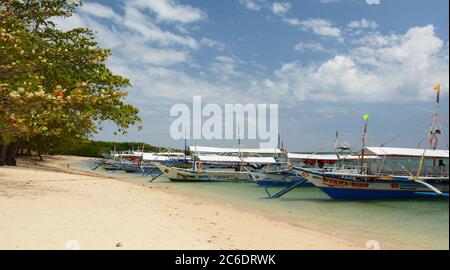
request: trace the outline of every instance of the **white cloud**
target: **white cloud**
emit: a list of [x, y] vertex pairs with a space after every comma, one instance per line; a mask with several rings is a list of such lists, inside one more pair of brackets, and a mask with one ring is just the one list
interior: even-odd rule
[[299, 26], [301, 25], [301, 21], [299, 19], [293, 18], [283, 18], [282, 21], [290, 25], [295, 26]]
[[159, 66], [169, 66], [180, 63], [187, 62], [188, 58], [188, 53], [183, 51], [179, 51], [171, 49], [161, 49], [149, 47], [144, 43], [139, 43], [139, 40], [129, 40], [129, 44], [127, 46], [123, 46], [120, 50], [121, 55], [127, 58], [127, 60], [135, 64], [133, 65], [142, 64], [149, 64]]
[[152, 10], [156, 15], [159, 20], [164, 21], [186, 23], [190, 23], [202, 20], [206, 18], [206, 14], [198, 8], [194, 8], [188, 5], [183, 5], [179, 4], [173, 0], [136, 0], [132, 3], [136, 6], [140, 8], [148, 8]]
[[274, 98], [281, 96], [288, 96], [287, 102], [310, 100], [337, 102], [346, 102], [350, 101], [359, 102], [404, 102], [429, 99], [435, 96], [432, 87], [437, 84], [441, 84], [444, 91], [448, 91], [449, 80], [448, 75], [449, 70], [448, 53], [445, 49], [444, 42], [434, 34], [434, 26], [412, 27], [404, 34], [383, 36], [379, 33], [369, 35], [366, 39], [375, 41], [353, 48], [346, 54], [340, 54], [322, 63], [303, 66], [296, 62], [287, 63], [275, 72], [275, 79], [254, 86], [253, 91], [261, 90], [265, 95], [270, 95]]
[[378, 25], [375, 21], [368, 20], [364, 18], [360, 20], [355, 20], [350, 22], [348, 25], [349, 28], [362, 28], [375, 29], [379, 26]]
[[[105, 8], [103, 13], [91, 13], [81, 12], [63, 20], [59, 18], [55, 21], [62, 27], [88, 27], [98, 32], [97, 37], [103, 47], [113, 48], [113, 55], [109, 61], [112, 71], [130, 78], [135, 89], [129, 97], [140, 104], [155, 102], [161, 98], [168, 100], [180, 100], [198, 95], [217, 100], [235, 102], [239, 95], [239, 100], [274, 102], [281, 101], [294, 106], [300, 101], [311, 100], [341, 102], [377, 102], [381, 101], [402, 102], [431, 98], [435, 93], [431, 89], [433, 85], [442, 84], [444, 93], [448, 91], [448, 45], [435, 35], [433, 26], [415, 27], [402, 34], [393, 34], [385, 35], [378, 32], [372, 32], [348, 44], [352, 48], [322, 62], [303, 65], [297, 62], [286, 63], [276, 70], [271, 78], [258, 78], [244, 73], [239, 69], [243, 62], [234, 56], [217, 56], [211, 65], [196, 69], [196, 74], [204, 74], [208, 76], [198, 76], [190, 75], [183, 70], [183, 66], [199, 66], [191, 57], [189, 52], [203, 46], [220, 48], [219, 42], [205, 37], [198, 42], [188, 35], [179, 35], [162, 29], [156, 25], [146, 16], [131, 6], [125, 5], [123, 15], [109, 13]], [[328, 50], [319, 42], [304, 42], [296, 45], [299, 51], [311, 50], [316, 51]], [[108, 15], [120, 17], [111, 23], [106, 23], [101, 19]], [[146, 101], [142, 100], [142, 92], [153, 98]], [[298, 26], [304, 27], [305, 21], [295, 20]], [[331, 23], [322, 25], [333, 27]]]
[[51, 21], [60, 29], [64, 31], [67, 31], [75, 28], [82, 27], [86, 27], [85, 23], [84, 18], [77, 14], [73, 14], [72, 16], [67, 18], [59, 17], [55, 17], [51, 18]]
[[214, 48], [220, 51], [224, 50], [225, 46], [222, 42], [208, 38], [204, 37], [200, 40], [200, 44], [207, 47]]
[[239, 0], [239, 2], [247, 8], [254, 11], [258, 11], [262, 9], [266, 4], [265, 0]]
[[290, 25], [295, 26], [300, 26], [302, 30], [306, 31], [310, 31], [317, 35], [337, 38], [341, 38], [341, 29], [335, 26], [329, 21], [324, 19], [318, 18], [312, 18], [305, 20], [301, 20], [294, 18], [283, 18], [282, 21]]
[[101, 18], [113, 19], [114, 20], [118, 21], [120, 20], [120, 16], [114, 12], [112, 8], [96, 3], [92, 3], [88, 2], [80, 6], [79, 10], [84, 13]]
[[241, 76], [241, 73], [238, 71], [236, 66], [240, 61], [234, 58], [226, 56], [218, 56], [217, 58], [216, 56], [216, 61], [212, 64], [211, 69], [214, 72], [220, 76], [223, 80], [227, 80], [231, 77], [236, 77]]
[[195, 49], [199, 47], [196, 40], [189, 36], [182, 36], [174, 34], [170, 32], [161, 30], [160, 28], [148, 20], [147, 17], [135, 8], [130, 6], [125, 6], [125, 14], [123, 20], [123, 25], [136, 32], [143, 36], [146, 40], [156, 42], [161, 45], [180, 45], [189, 47]]
[[[132, 66], [137, 65], [171, 66], [177, 64], [190, 62], [190, 57], [187, 49], [196, 49], [200, 46], [194, 39], [189, 36], [180, 36], [167, 31], [164, 31], [154, 24], [150, 22], [146, 16], [133, 7], [129, 6], [124, 6], [124, 15], [119, 15], [109, 8], [98, 4], [91, 4], [81, 8], [80, 13], [73, 14], [70, 18], [58, 18], [54, 19], [55, 23], [62, 29], [67, 30], [77, 27], [87, 27], [97, 32], [96, 37], [102, 46], [113, 49], [115, 58], [121, 57], [128, 60], [120, 63]], [[97, 20], [97, 18], [114, 18], [114, 23], [108, 25]], [[121, 28], [121, 32], [117, 30], [116, 25]], [[179, 49], [170, 48], [175, 46]]]
[[320, 18], [312, 18], [304, 20], [300, 20], [295, 18], [289, 18], [285, 16], [285, 15], [293, 5], [289, 2], [275, 2], [268, 6], [264, 0], [240, 0], [240, 3], [244, 5], [248, 8], [252, 10], [258, 11], [265, 7], [269, 8], [273, 13], [280, 16], [282, 21], [290, 25], [295, 26], [300, 26], [302, 30], [312, 32], [317, 35], [337, 38], [341, 43], [344, 39], [341, 36], [341, 29], [334, 25], [330, 21]]
[[275, 14], [280, 15], [284, 14], [289, 11], [289, 10], [292, 6], [293, 5], [289, 2], [274, 2], [272, 5], [272, 12]]
[[326, 4], [335, 2], [339, 2], [341, 0], [317, 0], [321, 3]]
[[380, 0], [366, 0], [366, 3], [369, 5], [379, 5], [381, 3]]
[[315, 42], [299, 42], [299, 43], [295, 45], [294, 49], [297, 51], [302, 52], [308, 51], [319, 52], [328, 52], [331, 50], [326, 49], [321, 43]]
[[[191, 100], [193, 95], [200, 95], [207, 100], [231, 103], [236, 102], [236, 96], [240, 96], [241, 101], [248, 96], [244, 87], [245, 81], [241, 80], [225, 81], [229, 78], [243, 78], [237, 67], [244, 62], [235, 57], [218, 56], [210, 66], [203, 67], [191, 59], [190, 51], [195, 50], [203, 46], [214, 48], [220, 51], [226, 46], [221, 42], [205, 37], [198, 42], [188, 35], [188, 31], [183, 31], [185, 35], [175, 34], [169, 31], [164, 30], [153, 22], [150, 17], [138, 10], [134, 4], [128, 2], [122, 6], [123, 14], [110, 13], [108, 8], [102, 8], [100, 4], [98, 9], [104, 12], [79, 12], [68, 18], [57, 18], [53, 20], [62, 30], [68, 30], [77, 27], [87, 27], [97, 32], [96, 37], [102, 47], [111, 48], [113, 53], [108, 61], [108, 65], [115, 74], [119, 74], [129, 78], [133, 86], [128, 98], [129, 102], [138, 106], [142, 109], [157, 104]], [[196, 74], [204, 74], [199, 76], [191, 75], [183, 69], [187, 67], [198, 69]], [[111, 22], [105, 22], [106, 15], [116, 18]], [[213, 72], [205, 73], [209, 68]]]
[[310, 19], [303, 21], [301, 21], [301, 26], [308, 30], [310, 30], [315, 34], [323, 36], [336, 37], [340, 37], [341, 35], [341, 30], [338, 28], [333, 26], [332, 23], [326, 20], [318, 18], [312, 18], [314, 19]]
[[[104, 30], [108, 28], [108, 25], [97, 22], [95, 18], [111, 18], [120, 27], [124, 26], [128, 29], [120, 31], [123, 33], [134, 33], [139, 35], [146, 41], [154, 43], [163, 46], [182, 46], [194, 49], [200, 48], [198, 42], [193, 38], [188, 35], [178, 35], [169, 31], [165, 31], [153, 23], [143, 14], [137, 9], [131, 5], [126, 4], [123, 8], [125, 14], [119, 15], [110, 8], [96, 3], [85, 3], [80, 8], [80, 12], [74, 14], [68, 18], [64, 18], [58, 17], [53, 19], [60, 29], [67, 30], [77, 27], [89, 27], [97, 31], [99, 27], [102, 34], [109, 35], [112, 33]], [[106, 47], [112, 47], [112, 44], [106, 43]], [[104, 38], [101, 34], [98, 38]], [[109, 27], [113, 28], [114, 24]]]

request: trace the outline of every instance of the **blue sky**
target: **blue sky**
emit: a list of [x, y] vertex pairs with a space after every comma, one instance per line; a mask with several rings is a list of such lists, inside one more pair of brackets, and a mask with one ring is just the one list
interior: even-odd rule
[[[222, 105], [226, 103], [275, 103], [279, 105], [279, 128], [285, 144], [291, 151], [330, 150], [336, 129], [340, 131], [341, 137], [355, 147], [359, 147], [363, 123], [362, 114], [370, 113], [368, 144], [376, 146], [396, 136], [390, 146], [416, 147], [429, 128], [434, 108], [434, 85], [442, 84], [442, 120], [444, 128], [448, 130], [449, 17], [447, 0], [422, 1], [400, 0], [311, 0], [298, 1], [240, 0], [158, 0], [102, 1], [87, 0], [72, 18], [55, 20], [61, 28], [88, 27], [96, 31], [99, 43], [104, 47], [113, 49], [108, 65], [112, 70], [131, 79], [133, 85], [127, 101], [139, 108], [143, 119], [143, 132], [132, 128], [126, 136], [115, 136], [113, 126], [106, 123], [102, 132], [95, 136], [96, 140], [141, 141], [157, 145], [181, 147], [184, 142], [171, 139], [169, 129], [172, 119], [169, 114], [172, 105], [178, 103], [191, 104], [193, 95], [201, 95], [204, 101]], [[237, 141], [189, 141], [195, 143], [214, 146], [233, 146]], [[258, 141], [244, 141], [247, 146], [257, 146]], [[443, 148], [448, 137], [442, 137]]]

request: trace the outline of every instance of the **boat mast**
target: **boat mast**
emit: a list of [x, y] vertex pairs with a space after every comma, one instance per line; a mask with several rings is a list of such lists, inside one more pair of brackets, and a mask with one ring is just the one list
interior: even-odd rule
[[186, 165], [187, 156], [186, 158], [187, 152], [187, 140], [186, 131], [185, 129], [184, 144], [184, 161]]
[[195, 145], [194, 152], [195, 153], [191, 154], [191, 158], [193, 159], [193, 171], [196, 172], [197, 170], [196, 160], [197, 154], [197, 145]]
[[141, 152], [141, 156], [139, 162], [139, 164], [137, 165], [141, 166], [143, 161], [144, 150], [145, 144], [143, 144], [142, 151]]
[[[238, 156], [240, 160], [242, 160], [241, 155], [241, 144], [239, 124], [237, 124], [237, 130], [238, 146]], [[238, 169], [241, 170], [241, 167], [242, 165], [240, 161], [238, 163]]]

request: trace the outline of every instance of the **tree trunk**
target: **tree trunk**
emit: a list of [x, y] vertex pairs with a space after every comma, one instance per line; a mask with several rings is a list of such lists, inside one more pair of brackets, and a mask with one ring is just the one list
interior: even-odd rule
[[0, 144], [0, 166], [2, 166], [6, 165], [6, 154], [8, 146], [9, 145]]
[[7, 146], [6, 155], [5, 161], [6, 165], [12, 166], [16, 166], [16, 159], [17, 149], [19, 145], [19, 143], [15, 142], [13, 143], [12, 143]]

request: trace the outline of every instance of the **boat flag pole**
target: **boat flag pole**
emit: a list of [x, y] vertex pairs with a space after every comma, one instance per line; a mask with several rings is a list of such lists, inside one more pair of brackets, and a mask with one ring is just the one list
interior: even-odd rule
[[433, 117], [432, 124], [429, 131], [429, 143], [431, 147], [432, 147], [435, 151], [438, 145], [438, 138], [441, 133], [440, 120], [440, 112], [439, 108], [440, 98], [440, 94], [441, 86], [437, 85], [433, 88], [436, 92], [437, 90], [436, 99], [436, 104], [435, 111]]
[[[441, 135], [442, 129], [440, 125], [440, 112], [439, 108], [440, 98], [440, 94], [441, 86], [437, 85], [432, 88], [436, 91], [437, 91], [436, 98], [436, 105], [431, 126], [429, 131], [428, 138], [428, 142], [430, 146], [433, 150], [436, 150], [439, 142], [439, 136]], [[434, 158], [433, 160], [433, 169], [434, 169], [436, 165], [436, 161]]]
[[334, 150], [334, 154], [337, 156], [338, 160], [339, 161], [340, 161], [340, 157], [338, 152], [339, 148], [338, 150], [339, 146], [339, 134], [338, 130], [336, 130], [335, 143]]
[[366, 138], [368, 126], [369, 114], [365, 114], [364, 113], [363, 118], [365, 121], [364, 129], [363, 133], [362, 142], [362, 148], [360, 165], [361, 167], [361, 173], [363, 173], [364, 167], [363, 169], [364, 163], [365, 145]]

